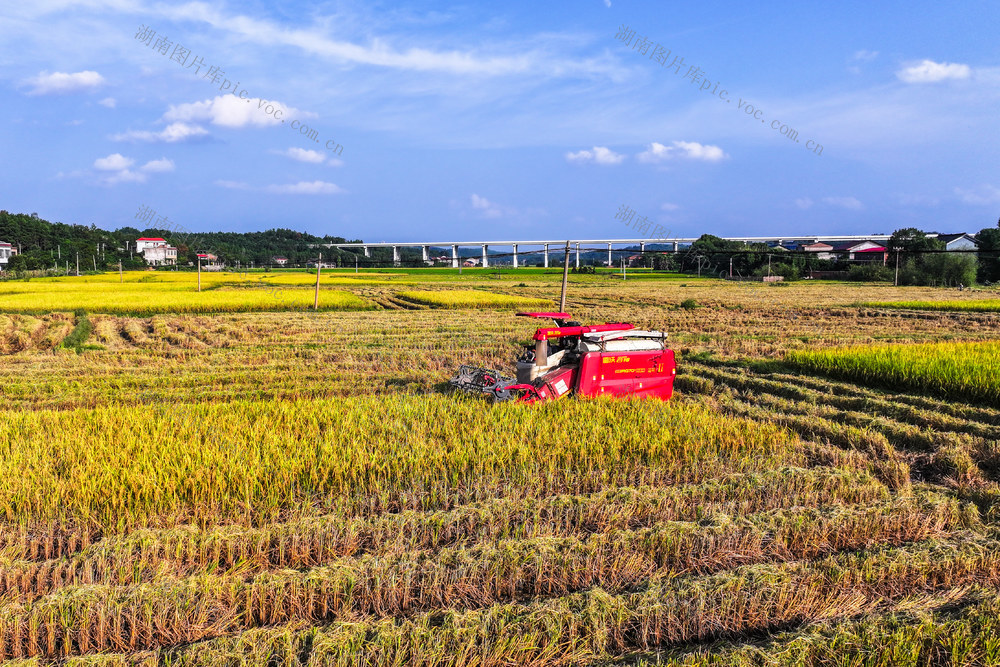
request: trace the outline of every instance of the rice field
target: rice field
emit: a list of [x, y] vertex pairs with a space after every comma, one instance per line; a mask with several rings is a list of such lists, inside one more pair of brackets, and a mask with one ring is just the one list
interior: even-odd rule
[[[313, 295], [314, 274], [276, 273], [262, 280], [203, 275], [203, 294], [230, 293], [261, 301], [260, 310], [188, 311], [191, 284], [183, 274], [115, 276], [1, 283], [0, 290], [105, 292], [93, 308], [63, 297], [60, 309], [0, 313], [0, 661], [29, 665], [625, 665], [998, 664], [997, 620], [1000, 600], [1000, 406], [978, 394], [997, 370], [997, 316], [980, 312], [920, 312], [852, 306], [861, 302], [934, 299], [933, 289], [800, 284], [756, 290], [715, 280], [623, 280], [608, 274], [572, 276], [567, 310], [582, 322], [625, 321], [667, 331], [678, 358], [677, 392], [671, 401], [567, 400], [533, 407], [450, 395], [443, 387], [460, 363], [507, 368], [539, 323], [514, 316], [515, 310], [552, 307], [560, 275], [537, 270], [509, 276], [464, 270], [462, 275], [395, 270], [350, 278], [332, 271], [319, 299], [342, 293], [364, 302], [367, 311], [285, 309], [268, 289]], [[158, 310], [114, 308], [144, 290], [159, 290]], [[495, 306], [490, 297], [539, 301]]]
[[[26, 282], [10, 281], [0, 284], [0, 312], [15, 313], [44, 313], [82, 309], [89, 312], [149, 315], [163, 313], [194, 313], [302, 310], [313, 307], [315, 292], [300, 281], [300, 288], [270, 285], [262, 276], [255, 280], [243, 279], [229, 274], [202, 272], [202, 291], [198, 291], [198, 276], [190, 272], [131, 272], [121, 277], [129, 279], [121, 283], [119, 276], [110, 274], [91, 276], [36, 279]], [[326, 310], [365, 310], [375, 307], [369, 301], [348, 291], [321, 288], [340, 284], [357, 285], [357, 281], [330, 278], [321, 283], [320, 308]], [[316, 278], [312, 275], [310, 287], [314, 288]], [[300, 274], [300, 280], [311, 276]]]
[[813, 351], [794, 351], [786, 358], [805, 369], [839, 377], [858, 380], [863, 383], [876, 383], [889, 386], [932, 391], [945, 398], [963, 398], [994, 403], [1000, 402], [1000, 343], [928, 343], [917, 345], [897, 345], [871, 346]]
[[972, 299], [961, 301], [951, 301], [947, 300], [937, 301], [902, 301], [861, 303], [862, 306], [876, 308], [886, 308], [916, 310], [945, 311], [974, 312], [986, 312], [991, 313], [1000, 312], [1000, 299]]
[[438, 291], [402, 291], [397, 294], [398, 298], [408, 302], [439, 308], [453, 309], [466, 308], [488, 308], [499, 309], [543, 307], [552, 307], [552, 301], [545, 299], [536, 299], [485, 291], [465, 290], [440, 290]]

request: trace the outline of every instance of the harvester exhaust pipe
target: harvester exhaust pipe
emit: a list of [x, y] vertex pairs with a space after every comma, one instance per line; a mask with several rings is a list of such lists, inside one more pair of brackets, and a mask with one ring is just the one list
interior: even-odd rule
[[541, 368], [547, 365], [547, 340], [537, 340], [535, 344], [535, 363], [536, 367]]

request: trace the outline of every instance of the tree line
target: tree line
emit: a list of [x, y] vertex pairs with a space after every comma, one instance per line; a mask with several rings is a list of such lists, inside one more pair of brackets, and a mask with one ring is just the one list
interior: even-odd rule
[[1000, 281], [1000, 219], [997, 226], [983, 229], [975, 235], [978, 247], [974, 252], [946, 251], [945, 242], [916, 228], [904, 228], [895, 231], [885, 245], [888, 257], [881, 252], [864, 259], [850, 259], [846, 252], [832, 259], [819, 259], [819, 253], [786, 251], [761, 243], [746, 244], [706, 234], [678, 253], [651, 252], [644, 261], [655, 269], [705, 275], [750, 278], [768, 275], [783, 276], [787, 281], [802, 278], [813, 272], [837, 272], [852, 280], [897, 282], [901, 285], [972, 285], [978, 283], [988, 284]]
[[287, 229], [273, 229], [261, 232], [226, 232], [180, 233], [169, 229], [124, 227], [111, 231], [94, 226], [50, 222], [31, 214], [16, 214], [0, 209], [0, 241], [10, 242], [20, 253], [11, 258], [7, 268], [12, 271], [64, 268], [67, 264], [74, 270], [78, 255], [81, 270], [93, 269], [95, 264], [99, 270], [117, 269], [119, 261], [126, 269], [140, 269], [148, 266], [141, 254], [136, 252], [136, 240], [141, 237], [162, 238], [178, 249], [178, 265], [194, 265], [197, 253], [212, 253], [228, 265], [273, 265], [274, 257], [285, 257], [290, 264], [302, 264], [316, 260], [321, 250], [324, 262], [353, 262], [354, 255], [337, 249], [308, 247], [312, 244], [348, 242], [341, 236], [319, 236]]

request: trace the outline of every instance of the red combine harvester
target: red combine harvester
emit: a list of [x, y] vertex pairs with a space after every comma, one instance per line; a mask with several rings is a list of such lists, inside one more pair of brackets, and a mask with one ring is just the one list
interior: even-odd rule
[[516, 379], [494, 370], [461, 366], [458, 375], [449, 382], [455, 388], [472, 393], [489, 395], [499, 401], [516, 399], [524, 403], [558, 399], [571, 393], [583, 396], [599, 396], [603, 395], [653, 397], [666, 400], [671, 397], [676, 369], [674, 352], [666, 346], [665, 336], [662, 332], [636, 330], [631, 323], [609, 323], [587, 326], [571, 321], [568, 313], [517, 313], [525, 317], [553, 319], [557, 326], [553, 328], [538, 328], [534, 336], [534, 344], [526, 346], [516, 365]]

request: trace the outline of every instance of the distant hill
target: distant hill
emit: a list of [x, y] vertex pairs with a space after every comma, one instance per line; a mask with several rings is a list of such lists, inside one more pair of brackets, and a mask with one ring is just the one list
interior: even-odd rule
[[[0, 209], [0, 241], [10, 242], [20, 253], [12, 267], [31, 269], [50, 268], [57, 262], [75, 262], [76, 254], [80, 254], [81, 268], [92, 266], [94, 256], [99, 267], [116, 265], [120, 259], [128, 267], [144, 266], [144, 261], [134, 253], [136, 239], [142, 237], [161, 237], [179, 249], [178, 258], [181, 265], [193, 260], [197, 252], [211, 252], [229, 264], [253, 262], [258, 265], [269, 263], [274, 256], [286, 257], [293, 264], [305, 262], [316, 257], [317, 251], [308, 244], [347, 242], [343, 237], [329, 236], [321, 237], [288, 229], [273, 229], [265, 231], [240, 233], [226, 232], [188, 233], [169, 229], [124, 227], [111, 232], [92, 226], [49, 222], [32, 214], [13, 214]], [[354, 255], [333, 249], [323, 249], [324, 260], [353, 260]]]

